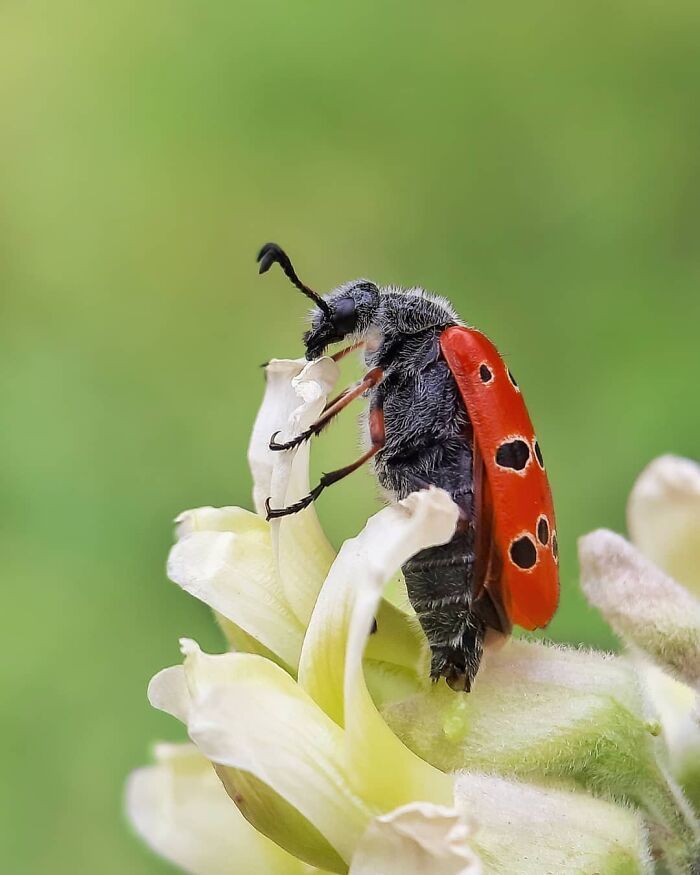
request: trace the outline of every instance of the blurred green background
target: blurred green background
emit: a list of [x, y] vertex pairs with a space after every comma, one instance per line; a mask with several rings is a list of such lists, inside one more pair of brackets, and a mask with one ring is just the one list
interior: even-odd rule
[[[523, 386], [548, 464], [557, 505], [564, 578], [563, 605], [549, 632], [558, 639], [613, 647], [614, 641], [577, 591], [576, 536], [599, 525], [623, 530], [626, 494], [639, 470], [659, 452], [697, 454], [700, 429], [699, 385], [700, 7], [693, 1], [563, 4], [224, 2], [6, 2], [0, 5], [0, 337], [2, 624], [3, 871], [10, 873], [163, 873], [169, 870], [133, 839], [120, 814], [123, 778], [147, 758], [151, 740], [183, 737], [175, 723], [149, 709], [144, 690], [151, 673], [178, 660], [177, 638], [185, 634], [216, 650], [222, 643], [207, 611], [165, 580], [164, 567], [175, 513], [193, 505], [250, 503], [245, 449], [263, 384], [258, 364], [271, 356], [297, 356], [307, 306], [277, 271], [259, 280], [253, 259], [259, 244], [273, 238], [287, 247], [306, 281], [322, 290], [362, 274], [386, 283], [422, 284], [450, 297], [464, 317], [494, 337]], [[323, 496], [318, 511], [336, 543], [355, 531], [377, 504], [370, 476], [362, 473]], [[316, 444], [314, 466], [327, 469], [353, 458], [357, 441], [353, 416]]]

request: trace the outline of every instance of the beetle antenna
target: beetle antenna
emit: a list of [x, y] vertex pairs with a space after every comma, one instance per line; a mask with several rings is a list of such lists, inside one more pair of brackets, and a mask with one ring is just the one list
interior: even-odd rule
[[262, 274], [268, 271], [272, 264], [278, 263], [287, 277], [301, 292], [314, 301], [326, 316], [330, 318], [331, 310], [328, 304], [315, 292], [300, 281], [288, 256], [280, 246], [271, 242], [265, 244], [260, 250], [256, 259], [259, 264], [259, 273]]

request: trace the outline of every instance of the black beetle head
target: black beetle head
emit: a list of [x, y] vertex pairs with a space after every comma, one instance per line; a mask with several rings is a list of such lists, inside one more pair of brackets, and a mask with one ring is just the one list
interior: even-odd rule
[[343, 285], [322, 299], [326, 305], [322, 310], [319, 306], [313, 310], [311, 316], [311, 329], [304, 334], [307, 360], [312, 360], [322, 355], [328, 346], [352, 336], [358, 337], [364, 334], [370, 326], [379, 303], [380, 292], [375, 284], [367, 280], [357, 280]]

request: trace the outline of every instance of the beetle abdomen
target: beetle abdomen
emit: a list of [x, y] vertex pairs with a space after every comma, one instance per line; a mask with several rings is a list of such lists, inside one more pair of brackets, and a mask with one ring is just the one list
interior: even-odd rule
[[453, 689], [469, 691], [480, 664], [486, 624], [471, 611], [474, 561], [472, 528], [462, 527], [447, 544], [429, 548], [418, 553], [403, 566], [408, 595], [431, 647], [431, 677], [436, 680], [443, 676]]
[[426, 350], [436, 349], [435, 358], [425, 355], [421, 368], [412, 374], [394, 370], [373, 392], [370, 406], [382, 409], [386, 443], [375, 459], [375, 471], [382, 486], [399, 499], [418, 489], [433, 485], [446, 490], [460, 508], [462, 520], [450, 543], [422, 550], [403, 566], [409, 599], [416, 612], [431, 649], [431, 676], [436, 680], [444, 675], [449, 685], [458, 690], [469, 690], [482, 656], [485, 623], [472, 612], [472, 594], [474, 586], [474, 561], [473, 452], [470, 421], [453, 376], [427, 333], [424, 343]]

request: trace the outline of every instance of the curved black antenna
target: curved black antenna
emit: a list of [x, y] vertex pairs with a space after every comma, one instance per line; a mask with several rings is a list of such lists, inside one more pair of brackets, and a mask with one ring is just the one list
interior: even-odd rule
[[300, 281], [288, 256], [280, 246], [275, 243], [271, 242], [265, 244], [260, 250], [256, 259], [259, 264], [259, 273], [262, 274], [268, 271], [272, 264], [278, 263], [287, 277], [301, 292], [314, 301], [327, 317], [331, 317], [331, 310], [328, 304], [315, 292]]

